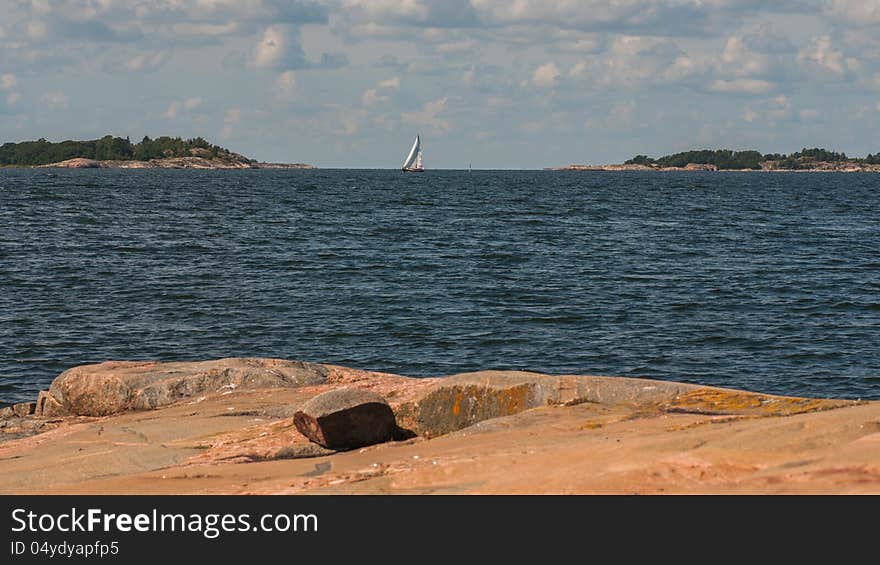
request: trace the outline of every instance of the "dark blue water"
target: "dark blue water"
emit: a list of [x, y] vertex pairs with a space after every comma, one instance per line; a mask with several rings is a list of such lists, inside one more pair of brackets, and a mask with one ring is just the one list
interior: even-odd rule
[[651, 377], [793, 395], [880, 398], [880, 176], [865, 174], [644, 173], [517, 171], [432, 171], [416, 176], [393, 171], [322, 170], [225, 171], [0, 170], [0, 400], [29, 400], [67, 367], [110, 359], [203, 359], [227, 356], [268, 356], [333, 363], [420, 376], [493, 368]]

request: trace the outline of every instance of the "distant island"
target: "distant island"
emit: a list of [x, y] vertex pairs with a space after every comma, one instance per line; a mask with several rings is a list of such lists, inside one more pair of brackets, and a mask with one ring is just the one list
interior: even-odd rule
[[99, 139], [80, 141], [70, 140], [59, 142], [50, 142], [44, 139], [14, 143], [10, 142], [0, 145], [0, 167], [111, 168], [215, 169], [250, 169], [283, 168], [311, 169], [316, 167], [300, 163], [266, 163], [251, 159], [222, 147], [210, 143], [201, 137], [186, 139], [164, 136], [153, 139], [147, 136], [137, 143], [132, 143], [129, 139], [107, 135]]
[[639, 154], [621, 164], [597, 165], [573, 165], [554, 168], [550, 170], [601, 170], [702, 171], [730, 170], [757, 171], [880, 172], [880, 152], [861, 158], [848, 157], [845, 153], [816, 148], [810, 149], [805, 148], [798, 152], [787, 154], [772, 153], [764, 154], [755, 150], [735, 151], [724, 149], [705, 149], [688, 151], [660, 157], [656, 159]]

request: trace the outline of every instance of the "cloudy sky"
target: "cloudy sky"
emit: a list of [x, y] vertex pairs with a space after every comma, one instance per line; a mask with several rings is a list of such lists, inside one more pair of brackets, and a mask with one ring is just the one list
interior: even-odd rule
[[880, 0], [0, 0], [0, 140], [91, 138], [110, 133], [138, 140], [145, 135], [201, 136], [260, 160], [305, 162], [324, 167], [398, 168], [416, 132], [423, 135], [427, 168], [536, 168], [577, 163], [619, 162], [637, 153], [655, 155], [704, 146], [786, 152], [818, 145], [856, 155], [880, 151]]

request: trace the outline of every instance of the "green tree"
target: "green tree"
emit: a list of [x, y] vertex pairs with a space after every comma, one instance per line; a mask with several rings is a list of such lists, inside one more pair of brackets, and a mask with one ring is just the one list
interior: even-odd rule
[[202, 137], [187, 139], [165, 136], [153, 139], [146, 135], [138, 144], [132, 144], [129, 138], [123, 138], [107, 135], [99, 139], [82, 141], [68, 140], [55, 143], [49, 142], [43, 138], [36, 141], [27, 141], [0, 145], [0, 165], [34, 166], [48, 164], [74, 158], [84, 158], [102, 160], [147, 160], [165, 157], [184, 157], [192, 155], [194, 150], [207, 150], [209, 158], [216, 158], [231, 153], [226, 149], [210, 143]]

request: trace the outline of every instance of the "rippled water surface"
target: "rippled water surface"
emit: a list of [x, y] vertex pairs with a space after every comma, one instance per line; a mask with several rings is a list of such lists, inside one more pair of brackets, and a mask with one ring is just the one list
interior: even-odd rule
[[880, 398], [880, 177], [868, 174], [649, 173], [518, 171], [429, 171], [418, 176], [394, 171], [320, 170], [300, 171], [5, 170], [0, 170], [0, 401], [30, 400], [60, 372], [72, 366], [110, 359], [203, 359], [230, 356], [267, 356], [326, 362], [419, 376], [492, 368], [652, 377], [794, 395]]

